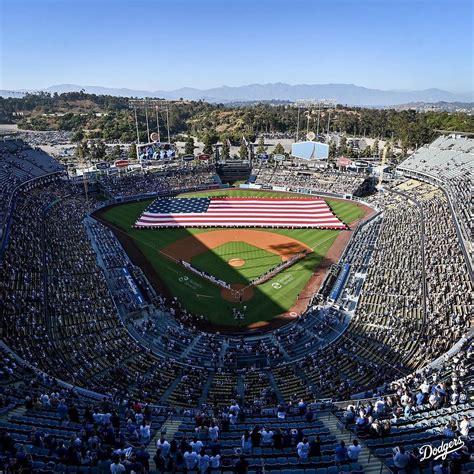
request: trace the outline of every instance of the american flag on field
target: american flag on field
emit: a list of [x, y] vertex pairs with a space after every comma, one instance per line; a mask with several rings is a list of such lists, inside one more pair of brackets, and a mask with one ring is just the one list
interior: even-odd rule
[[325, 201], [320, 198], [300, 198], [214, 197], [204, 198], [158, 198], [145, 210], [135, 224], [137, 228], [194, 227], [271, 227], [345, 229], [345, 225], [334, 215]]

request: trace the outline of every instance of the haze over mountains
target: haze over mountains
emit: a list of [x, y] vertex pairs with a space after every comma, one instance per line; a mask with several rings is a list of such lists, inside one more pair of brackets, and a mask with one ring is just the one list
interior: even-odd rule
[[[334, 99], [337, 103], [355, 106], [386, 106], [418, 102], [430, 103], [441, 102], [474, 102], [473, 93], [458, 94], [436, 88], [410, 91], [400, 90], [384, 90], [367, 88], [351, 84], [304, 84], [292, 85], [284, 83], [272, 83], [268, 84], [253, 84], [235, 87], [224, 86], [208, 89], [199, 89], [187, 87], [169, 91], [159, 90], [154, 91], [138, 90], [123, 88], [112, 88], [97, 86], [86, 86], [70, 84], [55, 85], [42, 90], [47, 92], [58, 93], [77, 91], [83, 90], [87, 93], [139, 98], [148, 97], [170, 99], [204, 100], [210, 102], [220, 102], [224, 103], [235, 102], [282, 100], [283, 101], [292, 101], [304, 99]], [[21, 95], [25, 92], [35, 92], [31, 91], [19, 90], [21, 91], [0, 91], [0, 95], [4, 97]]]

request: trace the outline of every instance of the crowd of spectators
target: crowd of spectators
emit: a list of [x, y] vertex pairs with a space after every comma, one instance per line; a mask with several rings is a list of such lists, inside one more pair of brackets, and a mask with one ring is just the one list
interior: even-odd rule
[[[339, 415], [346, 426], [353, 430], [355, 435], [365, 440], [371, 448], [384, 458], [386, 463], [398, 472], [415, 473], [432, 462], [429, 455], [426, 461], [420, 446], [427, 444], [437, 447], [442, 442], [448, 443], [456, 438], [463, 440], [464, 447], [451, 453], [439, 462], [432, 465], [434, 472], [460, 473], [463, 465], [471, 460], [472, 446], [470, 435], [473, 427], [472, 406], [469, 402], [473, 388], [474, 353], [472, 335], [464, 340], [458, 352], [436, 364], [432, 364], [391, 384], [390, 395], [382, 396], [363, 404], [349, 404]], [[413, 447], [413, 436], [417, 436], [417, 447]]]
[[[251, 367], [256, 363], [262, 367], [284, 367], [293, 360], [297, 362], [295, 376], [303, 387], [310, 383], [310, 392], [342, 398], [367, 388], [374, 388], [425, 364], [448, 349], [463, 333], [470, 323], [468, 317], [470, 281], [463, 276], [463, 261], [449, 224], [449, 210], [436, 189], [425, 189], [426, 185], [408, 188], [405, 182], [404, 188], [373, 200], [385, 211], [379, 240], [365, 279], [364, 291], [349, 329], [337, 342], [326, 347], [326, 335], [337, 336], [335, 329], [342, 323], [340, 314], [320, 311], [302, 317], [294, 324], [265, 337], [234, 339], [218, 335], [210, 336], [197, 327], [198, 321], [181, 309], [178, 300], [162, 298], [156, 303], [158, 317], [151, 315], [134, 323], [135, 330], [148, 347], [153, 347], [159, 355], [179, 360], [184, 364], [218, 367]], [[93, 206], [72, 186], [59, 182], [25, 194], [19, 202], [14, 217], [10, 242], [3, 263], [6, 277], [2, 282], [6, 303], [3, 309], [5, 337], [21, 356], [55, 375], [92, 388], [101, 387], [106, 377], [115, 374], [109, 389], [124, 390], [130, 378], [125, 368], [137, 359], [147, 375], [136, 384], [136, 389], [145, 391], [152, 378], [142, 346], [134, 341], [119, 322], [112, 298], [82, 222], [85, 212]], [[102, 242], [101, 254], [110, 265], [126, 265], [126, 258], [121, 255], [107, 230], [109, 239]], [[458, 271], [450, 272], [444, 288], [440, 288], [439, 262], [450, 256], [446, 265], [457, 265]], [[418, 200], [410, 197], [416, 191], [428, 192], [431, 200], [437, 197], [430, 207], [421, 210]], [[57, 354], [73, 340], [72, 361], [57, 365]], [[105, 232], [97, 223], [92, 229], [96, 234]], [[429, 257], [421, 249], [423, 242], [429, 246]], [[435, 210], [439, 219], [426, 219]], [[443, 214], [446, 221], [433, 228]], [[180, 376], [180, 371], [174, 370], [169, 378]], [[124, 302], [124, 295], [119, 293], [118, 303]], [[440, 324], [443, 313], [447, 326]], [[425, 269], [427, 286], [423, 285]], [[450, 330], [450, 337], [441, 331]], [[179, 313], [183, 320], [173, 318]]]
[[370, 189], [369, 182], [366, 175], [348, 172], [341, 172], [330, 169], [321, 169], [309, 171], [300, 170], [278, 164], [265, 164], [253, 169], [252, 173], [256, 176], [255, 184], [284, 187], [294, 191], [300, 190], [318, 192], [345, 194], [351, 194], [357, 196], [363, 195]]
[[100, 177], [100, 184], [106, 195], [111, 197], [124, 196], [131, 196], [149, 193], [167, 193], [179, 191], [187, 189], [191, 190], [194, 189], [204, 188], [215, 183], [215, 171], [213, 166], [202, 166], [198, 168], [192, 169], [182, 168], [168, 172], [132, 173], [121, 176], [114, 175]]
[[460, 227], [463, 238], [472, 262], [474, 249], [472, 245], [472, 217], [471, 192], [473, 184], [474, 166], [474, 139], [453, 135], [439, 137], [432, 143], [419, 149], [398, 166], [398, 169], [408, 176], [424, 180], [443, 187], [447, 193], [454, 208]]
[[41, 180], [43, 183], [51, 180], [51, 174], [62, 171], [63, 168], [53, 159], [49, 155], [38, 149], [34, 149], [22, 140], [16, 139], [2, 139], [0, 142], [0, 241], [3, 237], [5, 220], [10, 210], [10, 202], [19, 186], [23, 184], [26, 191], [30, 189], [34, 186], [27, 183], [33, 179]]

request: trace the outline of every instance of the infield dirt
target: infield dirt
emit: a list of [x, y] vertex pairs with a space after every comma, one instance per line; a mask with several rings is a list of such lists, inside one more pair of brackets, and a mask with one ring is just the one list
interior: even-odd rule
[[244, 242], [253, 246], [280, 256], [282, 261], [286, 261], [294, 255], [305, 250], [311, 251], [310, 247], [295, 239], [282, 235], [266, 231], [242, 229], [237, 228], [233, 229], [217, 230], [186, 237], [171, 244], [161, 250], [161, 253], [175, 260], [183, 260], [187, 262], [191, 262], [192, 258], [229, 242]]

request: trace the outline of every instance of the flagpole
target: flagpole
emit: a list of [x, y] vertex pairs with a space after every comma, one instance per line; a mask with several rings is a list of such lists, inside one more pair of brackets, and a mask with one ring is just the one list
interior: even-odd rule
[[300, 111], [301, 109], [298, 105], [297, 121], [296, 138], [296, 142], [298, 142], [299, 134], [299, 129], [300, 115]]
[[137, 113], [137, 109], [138, 108], [134, 107], [134, 111], [136, 127], [137, 139], [137, 144], [140, 144], [139, 129], [138, 124]]

